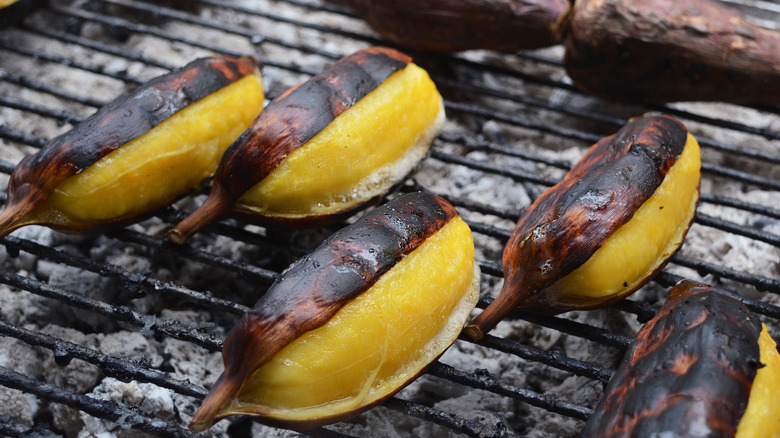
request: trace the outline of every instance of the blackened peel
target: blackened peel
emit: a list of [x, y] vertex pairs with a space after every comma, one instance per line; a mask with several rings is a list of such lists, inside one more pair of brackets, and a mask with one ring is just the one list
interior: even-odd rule
[[[576, 308], [591, 308], [608, 304], [639, 288], [657, 272], [680, 245], [692, 219], [698, 197], [699, 167], [698, 145], [683, 125], [671, 116], [650, 114], [631, 121], [615, 134], [598, 141], [575, 165], [560, 183], [543, 193], [522, 215], [505, 248], [503, 258], [504, 284], [497, 298], [467, 328], [467, 334], [478, 340], [517, 306], [545, 313], [555, 313]], [[684, 213], [672, 223], [665, 223], [667, 237], [655, 243], [660, 246], [657, 256], [647, 262], [648, 269], [637, 269], [637, 278], [627, 278], [619, 283], [626, 286], [620, 290], [582, 302], [568, 301], [565, 293], [558, 295], [548, 294], [545, 290], [584, 265], [640, 211], [654, 195], [685, 150], [696, 151], [684, 164], [690, 168], [681, 189], [686, 193], [682, 200], [672, 196], [670, 201], [680, 203]], [[612, 256], [622, 261], [623, 254], [617, 252]], [[633, 232], [641, 234], [647, 231], [639, 229]], [[657, 209], [655, 213], [664, 214], [663, 210]]]
[[[260, 84], [259, 64], [254, 59], [217, 56], [196, 60], [178, 70], [151, 80], [130, 93], [120, 97], [103, 107], [70, 131], [52, 140], [37, 153], [24, 158], [12, 173], [8, 188], [9, 198], [4, 210], [0, 215], [0, 237], [27, 223], [41, 223], [55, 227], [76, 231], [103, 223], [129, 219], [148, 210], [142, 207], [137, 211], [108, 212], [101, 218], [72, 220], [63, 212], [34, 211], [70, 178], [78, 177], [104, 158], [131, 142], [142, 139], [155, 129], [163, 127], [173, 116], [247, 77], [255, 76]], [[250, 120], [261, 110], [263, 97], [262, 85], [253, 84], [252, 88], [242, 89], [246, 99], [234, 111], [249, 113]], [[194, 185], [186, 187], [181, 192], [154, 196], [169, 202], [199, 184], [202, 179], [211, 175], [216, 167], [215, 163], [202, 174], [194, 176]], [[150, 198], [150, 192], [139, 196], [133, 187], [141, 188], [164, 184], [149, 179], [123, 183], [129, 187], [127, 197]], [[209, 133], [214, 138], [230, 135], [232, 121], [226, 123], [223, 132]], [[139, 163], [124, 163], [120, 161], [111, 163], [111, 167], [138, 167]], [[169, 153], [170, 144], [160, 144], [159, 148]], [[124, 198], [123, 203], [132, 204], [137, 200]], [[157, 208], [161, 205], [149, 205], [149, 209]], [[215, 121], [215, 126], [221, 126], [219, 121]], [[228, 144], [236, 137], [227, 139]], [[56, 220], [49, 221], [49, 215]]]
[[[206, 224], [231, 212], [256, 222], [293, 227], [318, 225], [350, 213], [370, 202], [378, 200], [412, 170], [427, 151], [443, 120], [441, 97], [429, 77], [404, 54], [388, 48], [372, 47], [343, 58], [321, 73], [282, 94], [265, 108], [245, 134], [228, 149], [215, 175], [211, 194], [204, 204], [170, 232], [170, 238], [180, 244]], [[402, 96], [388, 101], [377, 100], [379, 96]], [[409, 78], [410, 84], [398, 78]], [[418, 88], [426, 92], [417, 94]]]
[[192, 430], [203, 430], [220, 418], [237, 414], [257, 415], [263, 423], [301, 428], [330, 422], [353, 415], [381, 401], [408, 383], [455, 340], [478, 298], [478, 275], [470, 231], [451, 205], [442, 199], [425, 193], [416, 193], [402, 196], [371, 212], [333, 235], [314, 251], [291, 266], [229, 335], [223, 346], [224, 372], [191, 422]]
[[[664, 433], [676, 436], [736, 436], [750, 399], [758, 371], [765, 366], [760, 361], [759, 337], [762, 333], [762, 323], [743, 304], [704, 285], [684, 280], [674, 287], [659, 313], [641, 329], [606, 388], [606, 394], [585, 427], [582, 437], [600, 437], [653, 436]], [[766, 431], [748, 436], [771, 436], [771, 429]], [[762, 402], [775, 403], [771, 398]]]

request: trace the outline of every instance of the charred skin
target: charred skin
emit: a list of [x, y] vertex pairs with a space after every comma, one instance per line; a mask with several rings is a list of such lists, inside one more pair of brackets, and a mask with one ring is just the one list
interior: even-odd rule
[[[600, 437], [654, 436], [664, 433], [680, 436], [708, 436], [737, 437], [748, 405], [753, 402], [751, 394], [757, 383], [757, 373], [772, 372], [759, 358], [766, 353], [777, 357], [777, 350], [764, 352], [759, 345], [759, 336], [768, 336], [757, 317], [737, 300], [713, 291], [710, 287], [684, 280], [675, 287], [658, 314], [641, 329], [606, 388], [606, 394], [585, 426], [582, 437]], [[764, 430], [749, 437], [771, 436], [771, 430]], [[775, 403], [771, 398], [763, 402]], [[769, 419], [777, 423], [777, 417]]]
[[[304, 428], [335, 421], [354, 415], [391, 395], [421, 372], [423, 368], [455, 340], [478, 297], [478, 269], [473, 261], [473, 245], [468, 228], [451, 205], [442, 199], [424, 192], [402, 196], [365, 215], [353, 224], [338, 231], [310, 254], [294, 263], [229, 334], [223, 346], [224, 372], [206, 398], [190, 424], [192, 430], [205, 430], [215, 421], [233, 414], [257, 415], [262, 422], [283, 427]], [[439, 236], [457, 229], [466, 240], [456, 243], [472, 249], [453, 258], [453, 275], [470, 286], [460, 305], [459, 318], [449, 325], [450, 335], [426, 362], [403, 376], [403, 384], [369, 403], [338, 408], [341, 395], [330, 401], [329, 394], [323, 394], [324, 399], [311, 402], [316, 406], [335, 404], [337, 408], [309, 416], [296, 416], [296, 411], [312, 407], [265, 406], [256, 400], [276, 397], [273, 393], [264, 395], [260, 389], [278, 377], [265, 367], [279, 355], [315, 342], [322, 337], [347, 335], [330, 325], [347, 322], [356, 311], [369, 313], [371, 320], [383, 320], [382, 312], [397, 315], [391, 319], [401, 319], [408, 313], [394, 303], [382, 306], [373, 301], [360, 301], [371, 297], [381, 285], [391, 296], [398, 295], [399, 305], [409, 305], [402, 296], [415, 286], [399, 287], [397, 273], [404, 263], [419, 256], [418, 250], [441, 251]], [[356, 353], [348, 351], [333, 354], [331, 360], [347, 361], [346, 368], [363, 362], [389, 340], [378, 336], [360, 344], [369, 351]], [[304, 403], [301, 399], [325, 385], [314, 385], [302, 396], [293, 397], [289, 404]], [[387, 336], [404, 339], [404, 327], [394, 327]], [[349, 341], [345, 338], [332, 340], [328, 349], [336, 350]], [[382, 351], [383, 363], [391, 363], [395, 351]], [[408, 311], [423, 311], [422, 320], [432, 320], [427, 310], [416, 306]], [[441, 267], [429, 266], [420, 275], [434, 275]], [[328, 381], [339, 379], [339, 373], [331, 370], [324, 375]], [[357, 328], [350, 338], [365, 336], [364, 329]], [[317, 362], [314, 353], [304, 354], [303, 360]], [[462, 259], [469, 267], [464, 271], [455, 259]], [[276, 388], [282, 398], [286, 388]], [[421, 335], [415, 329], [410, 339]], [[356, 384], [349, 379], [343, 386]], [[347, 357], [356, 354], [354, 361]]]
[[[227, 150], [215, 175], [210, 196], [203, 205], [170, 231], [170, 238], [180, 244], [208, 223], [232, 211], [245, 218], [254, 218], [255, 222], [292, 226], [309, 226], [340, 217], [381, 198], [386, 191], [412, 170], [424, 155], [443, 121], [443, 108], [440, 96], [425, 72], [412, 63], [408, 56], [391, 49], [373, 47], [343, 58], [326, 70], [279, 96], [261, 113], [244, 135]], [[342, 178], [357, 170], [342, 167], [353, 161], [368, 161], [371, 157], [391, 154], [395, 135], [387, 134], [380, 145], [366, 139], [380, 130], [374, 125], [392, 123], [392, 121], [371, 119], [374, 111], [361, 105], [379, 96], [404, 72], [419, 72], [420, 81], [426, 81], [433, 103], [414, 101], [413, 93], [400, 101], [385, 102], [384, 107], [403, 108], [402, 113], [412, 113], [425, 104], [434, 107], [432, 119], [427, 114], [419, 120], [431, 120], [417, 132], [408, 133], [411, 145], [404, 144], [405, 152], [412, 151], [419, 156], [399, 175], [393, 175], [370, 190], [378, 192], [367, 199], [357, 197], [332, 206], [325, 202], [312, 202], [310, 206], [297, 206], [310, 201], [290, 188], [283, 198], [297, 205], [289, 211], [270, 211], [265, 205], [279, 203], [280, 196], [264, 195], [265, 185], [274, 184], [279, 187], [296, 187], [300, 185], [310, 185], [319, 172], [333, 172], [336, 168], [341, 169], [334, 177]], [[315, 149], [318, 160], [333, 159], [343, 153], [338, 148], [341, 141], [349, 144], [349, 152], [358, 156], [323, 165], [308, 162]], [[361, 129], [353, 130], [344, 127], [347, 120], [352, 121], [355, 114], [364, 114]], [[328, 192], [335, 181], [324, 181], [312, 189], [318, 197]], [[395, 123], [397, 134], [418, 120]], [[390, 155], [391, 163], [380, 163], [385, 167], [403, 161], [405, 156]], [[300, 172], [289, 172], [290, 163], [299, 163]], [[352, 192], [365, 181], [357, 181], [346, 187]], [[333, 143], [337, 150], [322, 151]], [[327, 205], [320, 211], [314, 210], [317, 205]], [[289, 176], [277, 178], [280, 173]], [[372, 173], [365, 178], [375, 178]]]
[[692, 219], [698, 194], [698, 146], [681, 123], [669, 115], [647, 115], [632, 120], [615, 134], [604, 138], [591, 147], [558, 184], [545, 192], [522, 214], [513, 233], [505, 247], [503, 257], [504, 285], [495, 300], [469, 324], [465, 332], [474, 339], [479, 339], [518, 306], [542, 313], [558, 313], [575, 308], [591, 308], [606, 305], [636, 290], [649, 280], [654, 272], [639, 272], [640, 277], [624, 283], [625, 288], [602, 298], [598, 296], [581, 302], [567, 301], [566, 294], [548, 296], [545, 290], [587, 263], [599, 249], [625, 225], [655, 193], [688, 145], [695, 149], [694, 164], [694, 180], [685, 185], [692, 199], [685, 199], [687, 214], [681, 223], [668, 225], [680, 230], [669, 244], [673, 248], [662, 253], [659, 260], [653, 260], [657, 272], [680, 245]]
[[385, 39], [413, 50], [437, 52], [444, 52], [474, 49], [488, 49], [506, 52], [547, 47], [560, 43], [564, 33], [570, 5], [568, 0], [430, 0], [414, 1], [410, 0], [392, 1], [331, 0], [331, 2], [349, 7]]
[[752, 25], [737, 11], [709, 0], [640, 0], [629, 2], [614, 0], [577, 0], [574, 5], [568, 34], [564, 61], [567, 72], [578, 88], [590, 94], [612, 101], [659, 103], [679, 101], [722, 101], [735, 103], [780, 105], [780, 33]]
[[[78, 177], [89, 168], [129, 143], [142, 138], [183, 110], [248, 77], [256, 75], [260, 82], [259, 64], [252, 58], [234, 58], [221, 56], [199, 59], [178, 70], [151, 80], [130, 93], [122, 96], [101, 108], [70, 131], [52, 140], [37, 153], [24, 158], [12, 173], [8, 187], [9, 197], [4, 210], [0, 215], [0, 237], [23, 225], [30, 223], [42, 223], [56, 228], [75, 231], [106, 223], [128, 220], [140, 212], [121, 213], [114, 217], [70, 222], [61, 212], [36, 211], [51, 195], [70, 179]], [[258, 87], [256, 100], [262, 105], [262, 86]], [[168, 202], [183, 193], [173, 193], [166, 197]], [[256, 115], [260, 111], [260, 107], [246, 109]], [[28, 221], [30, 213], [37, 217]]]

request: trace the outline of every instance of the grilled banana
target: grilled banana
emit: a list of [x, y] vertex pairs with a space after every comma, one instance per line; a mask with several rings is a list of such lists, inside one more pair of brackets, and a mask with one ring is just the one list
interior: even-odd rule
[[294, 428], [304, 428], [337, 421], [361, 412], [395, 393], [412, 380], [454, 342], [477, 301], [479, 294], [479, 269], [474, 259], [474, 245], [469, 228], [449, 203], [430, 194], [416, 193], [402, 196], [368, 213], [353, 224], [337, 232], [311, 253], [293, 264], [228, 335], [223, 346], [224, 371], [189, 425], [193, 431], [204, 431], [215, 421], [231, 415], [244, 414], [258, 416], [260, 422]]
[[0, 216], [0, 237], [24, 225], [40, 224], [63, 230], [79, 231], [105, 224], [129, 221], [171, 202], [212, 175], [224, 151], [247, 127], [262, 109], [264, 96], [259, 65], [250, 58], [211, 57], [197, 60], [179, 70], [154, 79], [103, 107], [70, 131], [52, 140], [36, 154], [24, 158], [12, 173], [8, 189], [8, 201]]
[[334, 3], [349, 7], [385, 39], [399, 45], [415, 50], [440, 52], [473, 49], [488, 49], [508, 52], [552, 46], [561, 42], [566, 26], [570, 4], [568, 0], [397, 0], [390, 2], [378, 0], [329, 0]]
[[650, 114], [632, 120], [615, 134], [599, 141], [578, 161], [561, 182], [544, 193], [522, 214], [503, 254], [504, 285], [498, 296], [465, 330], [472, 339], [480, 339], [513, 309], [520, 307], [543, 313], [557, 313], [569, 310], [600, 307], [621, 299], [646, 283], [661, 268], [681, 245], [693, 218], [699, 194], [700, 159], [698, 143], [682, 124], [671, 116]]
[[780, 33], [759, 27], [746, 20], [738, 11], [711, 0], [634, 0], [629, 2], [618, 0], [577, 0], [573, 6], [570, 27], [566, 37], [565, 68], [575, 85], [584, 91], [608, 100], [657, 103], [677, 101], [723, 101], [727, 102], [780, 105]]
[[673, 436], [708, 436], [749, 438], [780, 437], [780, 405], [776, 402], [780, 384], [780, 355], [765, 326], [739, 301], [716, 292], [707, 286], [684, 280], [671, 291], [670, 296], [658, 314], [642, 328], [607, 386], [605, 395], [586, 425], [582, 437]]
[[267, 106], [244, 135], [228, 149], [215, 175], [211, 193], [203, 205], [169, 232], [171, 239], [181, 244], [206, 224], [230, 212], [256, 222], [294, 226], [319, 224], [341, 218], [373, 202], [379, 202], [386, 193], [412, 171], [425, 155], [443, 123], [444, 113], [442, 98], [425, 71], [411, 62], [409, 57], [392, 49], [373, 47], [343, 58], [328, 69], [284, 93]]

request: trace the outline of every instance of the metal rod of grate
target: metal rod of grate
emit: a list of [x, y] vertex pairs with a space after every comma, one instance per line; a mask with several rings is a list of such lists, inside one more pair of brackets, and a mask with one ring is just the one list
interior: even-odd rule
[[[264, 30], [249, 29], [219, 18], [221, 11], [242, 14], [321, 34], [323, 38], [347, 38], [363, 45], [380, 42], [368, 32], [352, 32], [306, 20], [305, 13], [292, 18], [284, 12], [259, 10], [207, 0], [196, 2], [215, 13], [205, 15], [134, 0], [108, 0], [84, 3], [52, 2], [36, 13], [44, 19], [29, 19], [8, 31], [30, 36], [30, 45], [20, 45], [0, 30], [0, 50], [19, 58], [116, 79], [130, 88], [148, 78], [109, 69], [101, 61], [83, 60], [79, 54], [88, 51], [168, 71], [174, 65], [142, 52], [44, 26], [54, 15], [65, 16], [84, 24], [106, 26], [136, 35], [154, 36], [168, 44], [179, 44], [210, 52], [234, 55], [247, 54], [228, 47], [144, 23], [132, 14], [112, 15], [109, 5], [177, 24], [181, 23], [244, 38], [255, 48], [277, 47], [332, 61], [343, 55]], [[584, 147], [625, 122], [627, 117], [605, 110], [560, 103], [550, 99], [508, 91], [481, 79], [485, 74], [578, 95], [570, 84], [540, 73], [483, 60], [477, 62], [460, 55], [434, 58], [460, 73], [454, 77], [432, 74], [446, 96], [459, 96], [463, 101], [447, 97], [446, 108], [456, 119], [488, 120], [531, 132], [532, 137], [547, 135]], [[536, 195], [558, 181], [571, 162], [523, 150], [474, 130], [465, 134], [442, 133], [428, 159], [449, 167], [458, 167], [532, 186]], [[114, 279], [123, 287], [126, 301], [149, 295], [175, 297], [193, 308], [240, 316], [248, 306], [180, 283], [156, 278], [152, 271], [137, 271], [11, 235], [1, 241], [10, 255], [29, 254], [38, 259]], [[178, 339], [216, 352], [221, 348], [221, 340], [203, 327], [185, 325], [176, 320], [84, 296], [80, 293], [1, 266], [0, 283], [129, 325], [145, 335]], [[174, 378], [144, 362], [113, 356], [34, 330], [29, 330], [0, 320], [0, 334], [50, 351], [62, 367], [74, 359], [91, 363], [106, 376], [155, 384], [189, 397], [202, 398], [206, 391], [202, 386]], [[2, 367], [0, 385], [21, 390], [145, 432], [163, 436], [190, 436], [182, 424], [166, 424], [126, 404], [104, 402]], [[23, 74], [10, 64], [0, 64], [0, 83], [15, 91], [16, 96], [0, 94], [0, 107], [60, 124], [76, 124], [86, 116], [67, 109], [26, 99], [25, 89], [66, 102], [97, 108], [105, 102]], [[164, 254], [223, 269], [266, 287], [279, 276], [278, 269], [236, 261], [203, 248], [169, 245], [165, 238], [126, 229], [107, 234], [113, 245], [131, 246], [151, 258]], [[480, 369], [469, 371], [438, 362], [427, 371], [427, 375], [491, 393], [582, 421], [591, 414], [591, 408], [558, 398], [554, 393], [545, 393], [504, 383], [501, 377]], [[701, 147], [760, 167], [758, 173], [711, 162], [703, 163], [703, 172], [711, 178], [721, 178], [768, 191], [780, 191], [780, 180], [760, 166], [780, 163], [780, 154], [701, 135]], [[572, 357], [555, 348], [547, 350], [514, 340], [489, 335], [479, 346], [602, 383], [614, 373], [608, 366]], [[393, 398], [384, 404], [388, 409], [471, 436], [507, 436], [505, 423], [474, 420], [408, 400]], [[631, 337], [562, 316], [548, 317], [518, 312], [510, 317], [621, 351], [629, 345]], [[775, 294], [780, 293], [779, 278], [755, 274], [678, 253], [671, 263], [717, 280], [724, 279]], [[770, 141], [780, 139], [780, 133], [768, 127], [736, 122], [672, 106], [645, 108], [669, 112], [687, 122]], [[260, 248], [278, 247], [298, 256], [310, 248], [271, 239], [265, 233], [227, 221], [209, 227], [206, 232]], [[741, 223], [698, 212], [696, 225], [780, 248], [780, 236], [749, 223]], [[772, 206], [718, 194], [702, 193], [702, 203], [731, 208], [770, 219], [780, 219], [780, 211]], [[511, 221], [520, 213], [520, 208], [500, 208], [446, 191], [437, 193], [468, 212]], [[19, 127], [0, 126], [0, 139], [40, 149], [48, 139]], [[282, 59], [258, 49], [253, 53], [268, 67], [295, 74], [312, 75], [317, 72], [290, 59]], [[481, 219], [466, 218], [476, 235], [503, 243], [512, 230]], [[613, 307], [644, 322], [655, 313], [653, 304], [628, 300]], [[759, 299], [739, 298], [763, 317], [780, 319], [780, 308]], [[317, 3], [282, 1], [303, 10], [350, 18], [343, 10]], [[561, 70], [560, 60], [534, 53], [518, 53], [515, 57]], [[468, 152], [477, 151], [534, 164], [515, 169]], [[499, 260], [478, 260], [488, 282], [501, 280]], [[167, 224], [183, 218], [184, 212], [168, 207], [155, 215]], [[1, 416], [0, 432], [21, 436], [26, 429]], [[666, 288], [681, 277], [665, 271], [655, 281]], [[346, 436], [332, 430], [322, 429], [310, 432], [314, 436]], [[73, 48], [71, 52], [52, 52], [47, 41]], [[1, 159], [0, 172], [10, 174], [16, 164]], [[411, 180], [403, 190], [422, 189], [436, 191]], [[737, 291], [720, 284], [719, 290], [739, 296]], [[491, 300], [483, 297], [478, 306], [484, 308]], [[563, 117], [573, 119], [566, 123], [557, 122]], [[768, 108], [767, 114], [778, 114], [776, 109]], [[518, 117], [508, 106], [524, 114]], [[534, 116], [538, 111], [552, 116]]]

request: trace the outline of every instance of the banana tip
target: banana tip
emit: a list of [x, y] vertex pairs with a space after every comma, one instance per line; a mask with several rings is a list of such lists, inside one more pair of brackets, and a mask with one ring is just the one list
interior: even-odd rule
[[464, 334], [470, 338], [474, 341], [479, 341], [484, 338], [485, 334], [483, 330], [479, 326], [472, 324], [468, 324], [464, 329]]
[[191, 431], [196, 433], [205, 431], [213, 425], [213, 421], [208, 420], [204, 420], [196, 421], [194, 420], [189, 423], [188, 428]]
[[188, 240], [190, 236], [188, 236], [177, 228], [175, 228], [168, 231], [168, 236], [169, 240], [179, 245], [184, 244]]

